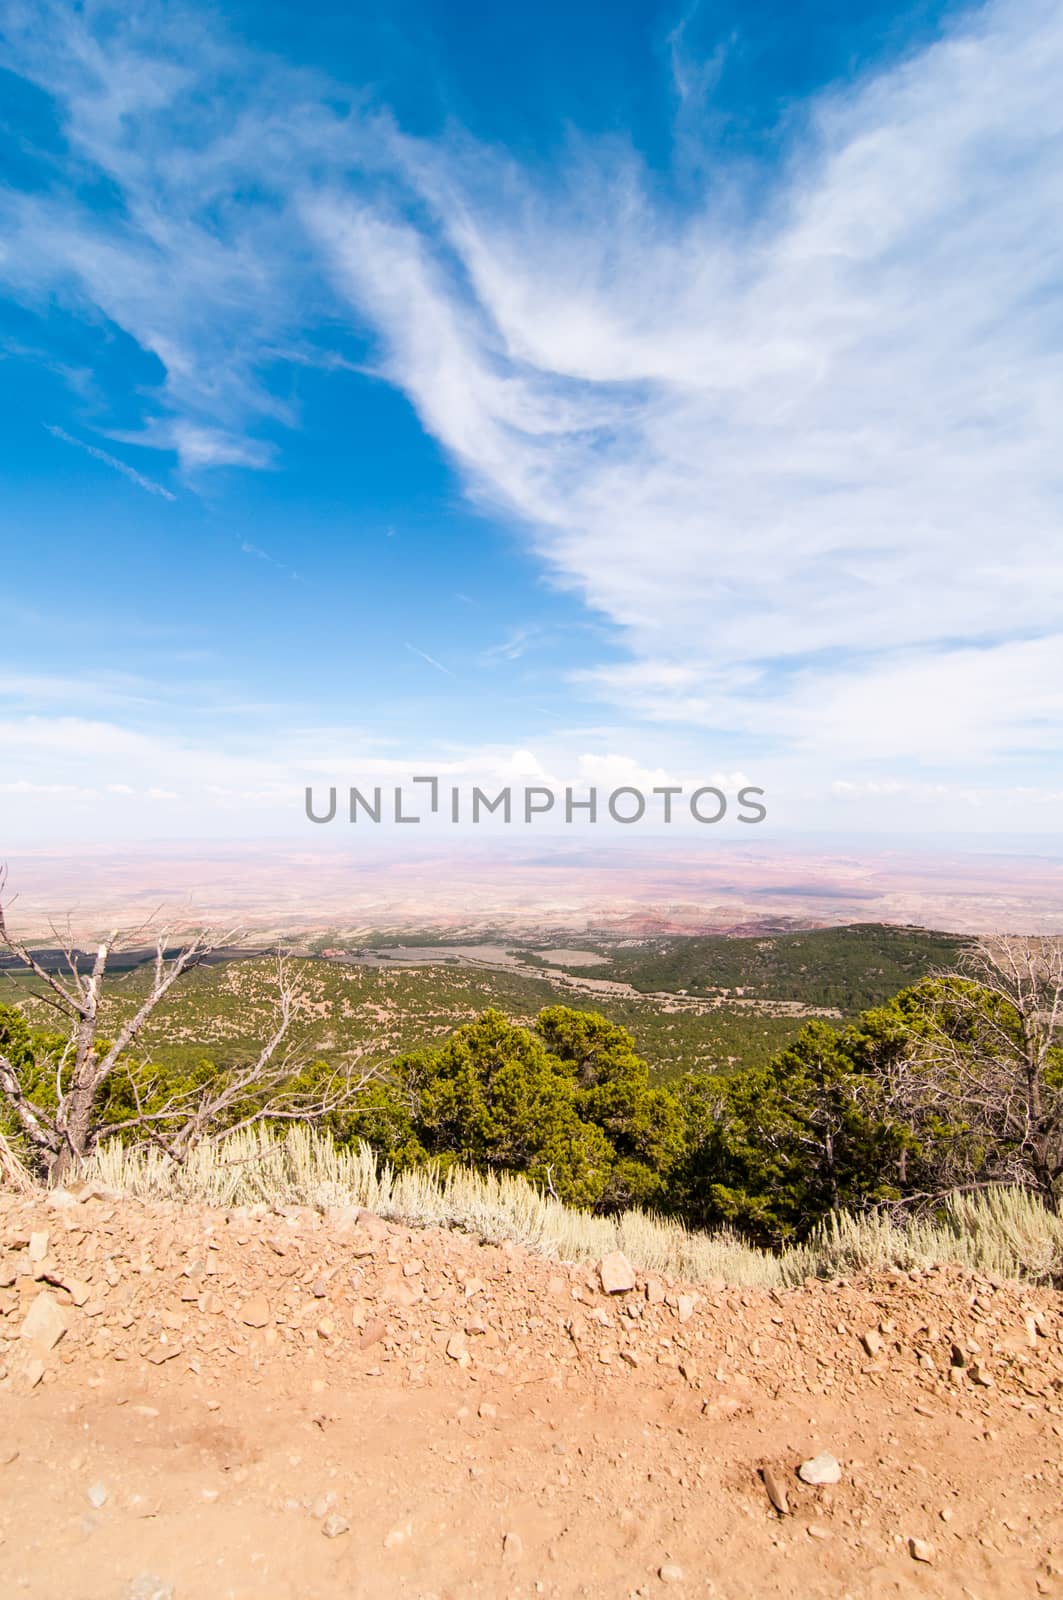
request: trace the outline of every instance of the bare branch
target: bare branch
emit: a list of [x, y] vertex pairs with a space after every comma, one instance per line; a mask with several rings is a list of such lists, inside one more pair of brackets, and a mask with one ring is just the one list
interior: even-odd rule
[[7, 867], [0, 864], [0, 940], [22, 964], [28, 968], [57, 995], [67, 1015], [82, 1015], [83, 1003], [81, 996], [73, 994], [58, 980], [57, 976], [48, 972], [22, 942], [15, 939], [9, 932], [6, 921], [4, 893], [7, 880]]

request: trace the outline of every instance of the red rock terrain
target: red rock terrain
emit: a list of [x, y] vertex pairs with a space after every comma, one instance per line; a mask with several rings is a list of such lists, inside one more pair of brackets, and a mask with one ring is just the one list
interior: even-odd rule
[[[255, 1213], [145, 1205], [88, 1191], [82, 1197], [0, 1197], [0, 1560], [4, 1594], [52, 1600], [463, 1600], [474, 1597], [742, 1597], [1019, 1596], [1063, 1594], [1063, 1307], [1060, 1296], [941, 1269], [770, 1292], [681, 1286], [627, 1273], [624, 1261], [562, 1266], [453, 1232], [408, 1230], [356, 1211]], [[796, 1469], [822, 1452], [836, 1458], [808, 1474], [839, 1481], [810, 1486]]]

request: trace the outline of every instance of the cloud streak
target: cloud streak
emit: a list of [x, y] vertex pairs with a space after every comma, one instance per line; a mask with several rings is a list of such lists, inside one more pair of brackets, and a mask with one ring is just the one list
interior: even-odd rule
[[412, 654], [418, 657], [440, 673], [453, 678], [456, 674], [431, 655], [410, 642], [405, 642], [404, 647]]
[[45, 424], [46, 431], [59, 440], [81, 450], [110, 468], [118, 472], [138, 487], [152, 494], [171, 502], [175, 501], [176, 497], [173, 493], [162, 485], [140, 473], [126, 463], [91, 443], [77, 439], [57, 425]]

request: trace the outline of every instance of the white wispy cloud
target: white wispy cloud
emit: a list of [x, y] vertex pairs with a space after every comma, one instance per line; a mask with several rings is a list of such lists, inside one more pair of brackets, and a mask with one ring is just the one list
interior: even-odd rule
[[485, 664], [492, 665], [500, 661], [511, 662], [522, 658], [534, 645], [544, 643], [544, 630], [534, 624], [513, 629], [506, 638], [482, 652], [481, 658]]
[[489, 152], [405, 146], [406, 170], [436, 214], [436, 235], [335, 192], [305, 209], [354, 305], [383, 331], [383, 366], [466, 470], [472, 491], [521, 515], [559, 576], [623, 628], [633, 660], [583, 678], [651, 717], [669, 716], [718, 730], [756, 730], [782, 743], [935, 759], [983, 760], [1060, 737], [1063, 709], [1051, 678], [1063, 644], [1063, 552], [1058, 543], [1057, 417], [1063, 402], [1060, 326], [1063, 238], [1055, 224], [1062, 119], [1063, 17], [1036, 0], [987, 7], [960, 22], [951, 36], [895, 69], [817, 102], [774, 190], [754, 213], [733, 200], [678, 214], [659, 204], [635, 157], [604, 171], [578, 159], [560, 195]]
[[[434, 143], [409, 138], [358, 96], [245, 51], [178, 8], [151, 10], [152, 26], [101, 26], [99, 11], [11, 0], [7, 63], [55, 95], [75, 159], [103, 171], [123, 199], [120, 215], [89, 214], [75, 194], [0, 192], [0, 280], [28, 302], [53, 293], [121, 325], [159, 365], [158, 406], [128, 438], [176, 451], [185, 468], [271, 465], [274, 449], [255, 430], [298, 420], [262, 375], [285, 347], [307, 354], [309, 325], [343, 301], [355, 329], [377, 332], [374, 369], [405, 392], [478, 501], [517, 520], [555, 577], [615, 627], [625, 659], [586, 670], [576, 686], [639, 717], [750, 737], [802, 759], [842, 751], [855, 762], [1019, 763], [1063, 736], [1063, 552], [1058, 539], [1058, 418], [1063, 410], [1059, 173], [1063, 120], [1063, 14], [1047, 0], [1002, 0], [958, 15], [941, 41], [815, 100], [796, 116], [780, 168], [754, 190], [707, 142], [699, 153], [705, 197], [678, 206], [622, 144], [573, 140], [564, 170], [546, 176], [455, 134]], [[687, 158], [698, 135], [697, 111], [720, 60], [698, 64], [679, 26], [671, 41]]]

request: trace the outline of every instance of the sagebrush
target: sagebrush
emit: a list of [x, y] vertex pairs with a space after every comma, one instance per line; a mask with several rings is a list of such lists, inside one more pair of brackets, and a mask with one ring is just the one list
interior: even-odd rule
[[80, 1175], [137, 1197], [235, 1207], [306, 1205], [322, 1208], [361, 1205], [387, 1218], [415, 1226], [457, 1226], [492, 1242], [512, 1241], [549, 1258], [573, 1261], [592, 1260], [620, 1248], [638, 1268], [689, 1282], [784, 1288], [810, 1277], [833, 1277], [953, 1263], [1004, 1278], [1063, 1283], [1063, 1222], [1026, 1191], [1001, 1188], [949, 1199], [930, 1217], [899, 1222], [884, 1212], [859, 1215], [836, 1213], [819, 1226], [804, 1244], [774, 1253], [748, 1245], [728, 1231], [701, 1232], [636, 1208], [615, 1217], [601, 1217], [565, 1206], [516, 1176], [485, 1176], [461, 1167], [411, 1169], [396, 1173], [366, 1146], [339, 1147], [325, 1134], [297, 1125], [281, 1138], [260, 1127], [197, 1147], [181, 1165], [149, 1145], [102, 1144]]

